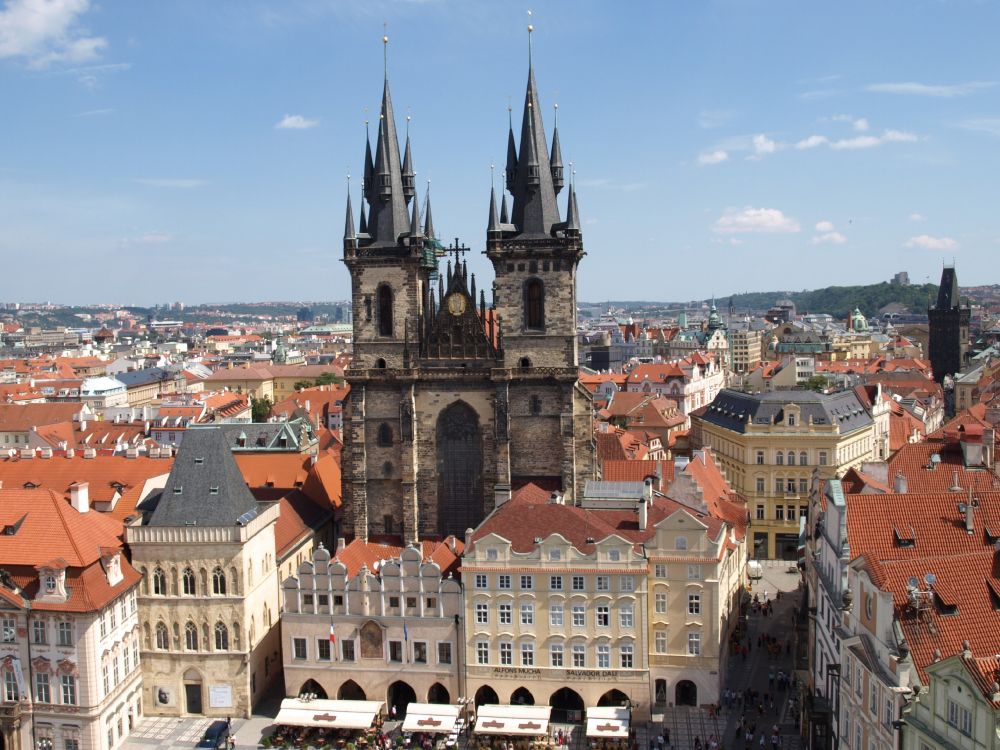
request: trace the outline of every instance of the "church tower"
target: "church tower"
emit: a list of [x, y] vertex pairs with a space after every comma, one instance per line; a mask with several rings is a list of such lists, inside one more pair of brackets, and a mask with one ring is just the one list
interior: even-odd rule
[[935, 380], [940, 384], [946, 375], [953, 375], [959, 372], [968, 364], [969, 352], [969, 328], [971, 311], [968, 305], [963, 307], [961, 303], [957, 276], [954, 266], [944, 266], [936, 304], [928, 308], [929, 328], [929, 356]]
[[575, 273], [583, 251], [574, 192], [570, 185], [566, 221], [560, 221], [556, 197], [565, 184], [556, 132], [551, 157], [546, 144], [531, 65], [519, 152], [509, 131], [508, 177], [514, 208], [508, 218], [506, 196], [499, 214], [492, 194], [485, 250], [496, 271], [492, 308], [462, 256], [470, 250], [457, 241], [448, 249], [435, 239], [428, 195], [421, 228], [409, 137], [401, 160], [387, 79], [384, 85], [375, 158], [366, 142], [362, 204], [358, 224], [348, 195], [343, 254], [352, 279], [354, 359], [345, 374], [352, 391], [345, 407], [343, 467], [346, 524], [358, 539], [389, 535], [410, 543], [428, 537], [461, 536], [528, 481], [564, 493], [568, 501], [582, 495], [584, 482], [594, 476], [590, 395], [577, 384]]

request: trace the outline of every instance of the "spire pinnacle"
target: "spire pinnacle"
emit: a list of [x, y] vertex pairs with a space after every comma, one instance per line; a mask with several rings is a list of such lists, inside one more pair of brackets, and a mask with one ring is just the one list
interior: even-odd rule
[[491, 187], [491, 192], [488, 224], [487, 231], [489, 233], [498, 233], [501, 231], [500, 226], [500, 220], [498, 216], [495, 195], [495, 188]]
[[509, 224], [509, 218], [507, 202], [506, 194], [502, 195], [500, 214], [500, 220], [501, 224]]
[[424, 225], [424, 237], [431, 239], [436, 239], [432, 217], [430, 197], [430, 186], [431, 182], [428, 178], [425, 194]]
[[529, 22], [527, 26], [528, 38], [528, 53], [529, 69], [532, 64], [532, 34], [534, 30], [533, 26], [530, 22], [532, 15], [532, 11], [528, 9], [527, 13], [529, 18]]
[[[407, 208], [408, 200], [404, 190], [399, 148], [388, 78], [385, 79], [379, 121], [378, 137], [370, 180], [366, 179], [366, 196], [369, 204], [368, 229], [372, 244], [383, 246], [395, 246], [401, 236], [406, 234], [410, 224]], [[388, 38], [384, 37], [383, 42], [387, 44]]]
[[388, 79], [388, 48], [389, 38], [387, 35], [387, 23], [384, 22], [383, 26], [384, 28], [384, 34], [382, 39], [384, 47], [384, 75], [386, 82]]
[[347, 176], [347, 200], [345, 226], [344, 237], [344, 241], [352, 241], [356, 240], [356, 236], [350, 190], [350, 173]]
[[571, 184], [570, 189], [567, 208], [567, 216], [565, 224], [565, 229], [567, 233], [573, 232], [580, 234], [580, 227], [579, 212], [575, 189], [575, 185]]
[[550, 166], [552, 177], [553, 187], [557, 195], [561, 191], [565, 184], [564, 179], [557, 119], [558, 109], [558, 103], [553, 105], [555, 114], [551, 153], [550, 160]]
[[404, 198], [408, 203], [416, 195], [414, 182], [415, 174], [412, 164], [411, 150], [409, 132], [410, 115], [406, 116], [406, 138], [403, 163], [402, 166], [402, 182]]
[[410, 224], [410, 236], [411, 240], [422, 237], [421, 230], [419, 209], [417, 200], [413, 200], [412, 210]]

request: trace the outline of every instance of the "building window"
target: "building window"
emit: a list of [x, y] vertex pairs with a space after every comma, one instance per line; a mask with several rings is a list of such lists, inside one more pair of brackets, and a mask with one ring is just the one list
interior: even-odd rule
[[663, 563], [656, 563], [654, 566], [654, 574], [655, 578], [660, 579], [665, 579], [668, 577], [667, 570], [667, 565]]
[[487, 576], [484, 574], [475, 574], [475, 589], [486, 589], [488, 585], [487, 580]]
[[634, 664], [634, 647], [631, 645], [622, 645], [620, 648], [620, 667], [624, 669], [632, 669]]
[[780, 466], [785, 464], [784, 463], [784, 454], [780, 451], [778, 451], [776, 455], [776, 464]]
[[5, 701], [10, 702], [16, 702], [20, 700], [20, 696], [17, 684], [15, 673], [11, 670], [4, 671], [4, 689]]
[[808, 493], [808, 478], [799, 478], [798, 483], [798, 488], [799, 494], [804, 494]]
[[610, 623], [610, 608], [606, 605], [600, 605], [596, 607], [596, 623], [597, 627], [609, 627]]
[[377, 296], [378, 333], [380, 336], [391, 337], [393, 334], [393, 296], [391, 288], [387, 284], [382, 284], [378, 287]]
[[520, 588], [523, 590], [533, 590], [533, 576], [529, 575], [520, 575]]
[[550, 576], [550, 589], [554, 591], [561, 591], [563, 588], [563, 576]]
[[586, 665], [586, 660], [585, 655], [586, 653], [584, 644], [574, 644], [572, 647], [572, 659], [574, 668], [584, 668]]
[[602, 644], [597, 646], [596, 652], [597, 656], [597, 668], [602, 669], [610, 669], [610, 645]]
[[874, 680], [870, 680], [870, 696], [869, 705], [871, 713], [877, 717], [878, 709], [877, 701], [878, 695], [877, 687]]
[[782, 494], [784, 486], [784, 478], [775, 478], [774, 483], [774, 488], [775, 494]]
[[689, 564], [687, 567], [687, 574], [688, 580], [702, 580], [702, 566], [699, 564]]
[[596, 591], [610, 591], [610, 577], [602, 575], [600, 576], [596, 576]]
[[489, 619], [488, 612], [489, 614], [488, 604], [484, 603], [475, 603], [476, 624], [489, 624]]
[[585, 627], [586, 623], [585, 610], [585, 605], [573, 605], [572, 610], [572, 627]]
[[520, 625], [534, 625], [534, 605], [529, 603], [520, 605]]
[[451, 665], [452, 661], [452, 642], [439, 642], [437, 645], [437, 660], [439, 664]]
[[389, 661], [398, 663], [403, 661], [403, 642], [394, 640], [388, 642], [389, 650]]
[[530, 279], [525, 286], [525, 328], [533, 330], [540, 330], [544, 329], [544, 288], [540, 279]]
[[400, 596], [389, 596], [389, 605], [390, 609], [399, 609], [400, 605]]
[[489, 643], [482, 641], [476, 642], [476, 656], [477, 664], [481, 665], [485, 665], [489, 663]]
[[564, 609], [562, 604], [552, 604], [550, 607], [550, 626], [562, 627], [564, 623]]
[[79, 740], [75, 738], [66, 738], [64, 741], [64, 750], [80, 750]]
[[763, 450], [756, 450], [756, 465], [763, 465], [765, 462], [765, 455]]
[[617, 562], [620, 561], [621, 553], [619, 549], [615, 548], [608, 551], [608, 557], [609, 561]]
[[413, 657], [414, 663], [423, 664], [427, 664], [427, 646], [426, 642], [414, 642], [413, 647]]
[[828, 455], [826, 451], [819, 451], [819, 460], [818, 462], [820, 466], [824, 466], [828, 465]]
[[197, 628], [192, 622], [188, 622], [185, 626], [185, 646], [187, 650], [193, 651], [197, 651], [198, 647], [198, 639]]
[[585, 588], [585, 580], [583, 576], [578, 576], [574, 575], [572, 578], [572, 591], [583, 591]]
[[658, 630], [653, 633], [653, 649], [659, 654], [663, 654], [667, 653], [667, 630]]
[[41, 620], [35, 620], [32, 624], [32, 629], [33, 643], [38, 644], [46, 644], [46, 623]]
[[162, 621], [156, 624], [155, 632], [156, 648], [161, 650], [165, 650], [169, 649], [169, 635], [167, 626]]
[[35, 677], [36, 689], [35, 700], [41, 703], [51, 703], [51, 695], [49, 677], [47, 673], [38, 672]]
[[786, 484], [786, 492], [790, 494], [794, 494], [796, 490], [796, 483], [794, 478], [788, 478]]
[[765, 492], [765, 479], [762, 477], [756, 477], [756, 493], [761, 494]]
[[700, 631], [688, 632], [688, 654], [694, 656], [699, 656], [701, 652], [701, 646]]
[[562, 668], [564, 664], [563, 657], [563, 644], [552, 644], [549, 649], [550, 653], [550, 666], [556, 668]]
[[799, 464], [805, 467], [808, 463], [808, 456], [807, 452], [803, 451], [799, 453]]
[[775, 519], [781, 521], [779, 520], [784, 520], [784, 505], [775, 505]]
[[227, 626], [222, 621], [216, 623], [214, 630], [215, 636], [215, 649], [218, 651], [224, 651], [229, 649], [229, 635]]
[[153, 595], [167, 595], [166, 575], [162, 568], [156, 567], [153, 572]]
[[213, 593], [219, 595], [226, 595], [226, 580], [225, 573], [221, 567], [216, 567], [213, 571], [212, 577]]
[[498, 623], [502, 625], [512, 625], [512, 603], [500, 603], [498, 606]]
[[341, 657], [343, 662], [355, 662], [355, 642], [352, 640], [346, 640], [341, 642]]
[[795, 452], [793, 451], [789, 451], [788, 454], [788, 465], [790, 466], [794, 466], [796, 462], [795, 458]]
[[561, 561], [561, 549], [553, 549], [549, 551], [549, 557], [550, 561]]
[[68, 621], [61, 621], [57, 623], [57, 644], [60, 646], [73, 646], [73, 623]]
[[631, 575], [624, 575], [619, 577], [619, 591], [624, 592], [633, 592], [635, 589], [635, 578]]
[[619, 610], [619, 624], [622, 629], [630, 629], [634, 627], [634, 612], [633, 605], [629, 604], [622, 604]]
[[77, 701], [76, 692], [76, 678], [72, 675], [62, 675], [61, 680], [62, 703], [65, 705], [76, 705]]
[[512, 642], [501, 642], [499, 645], [499, 660], [501, 665], [505, 665], [507, 666], [512, 665]]
[[388, 447], [393, 445], [393, 434], [391, 426], [387, 423], [384, 422], [379, 425], [377, 432], [377, 444], [382, 447]]
[[503, 590], [508, 590], [512, 589], [512, 578], [510, 574], [502, 574], [498, 576], [498, 589]]
[[668, 593], [659, 592], [654, 594], [654, 610], [656, 614], [666, 614], [668, 605]]
[[525, 666], [527, 667], [534, 666], [534, 643], [522, 643], [520, 648], [521, 654], [521, 666]]
[[688, 548], [687, 538], [684, 536], [676, 536], [675, 539], [675, 549], [679, 551], [686, 551]]
[[701, 598], [700, 594], [688, 594], [688, 614], [695, 615], [701, 615]]
[[196, 595], [196, 581], [194, 572], [189, 566], [183, 570], [182, 579], [183, 593], [186, 595]]
[[765, 513], [766, 513], [764, 505], [757, 505], [755, 508], [755, 514], [756, 520], [765, 520]]

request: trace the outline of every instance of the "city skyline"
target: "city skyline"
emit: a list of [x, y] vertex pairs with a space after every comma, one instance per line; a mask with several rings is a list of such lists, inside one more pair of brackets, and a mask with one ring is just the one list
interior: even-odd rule
[[[470, 266], [486, 273], [483, 256], [492, 162], [501, 186], [509, 101], [519, 122], [527, 67], [526, 23], [534, 23], [534, 59], [549, 140], [557, 102], [564, 162], [574, 161], [585, 244], [590, 256], [580, 266], [579, 299], [675, 299], [886, 280], [897, 271], [907, 269], [913, 282], [936, 281], [943, 261], [956, 262], [965, 284], [991, 283], [1000, 230], [989, 203], [999, 129], [997, 71], [988, 29], [996, 27], [997, 8], [974, 2], [839, 6], [830, 12], [786, 2], [742, 4], [717, 2], [694, 7], [635, 5], [627, 13], [599, 4], [539, 3], [530, 20], [523, 9], [484, 3], [301, 2], [133, 7], [115, 2], [9, 0], [0, 7], [0, 77], [10, 104], [0, 134], [13, 148], [0, 155], [0, 250], [6, 262], [0, 298], [95, 302], [103, 298], [183, 301], [347, 298], [349, 277], [339, 261], [347, 177], [351, 173], [357, 210], [366, 117], [376, 119], [381, 90], [383, 22], [388, 25], [388, 69], [401, 139], [409, 122], [421, 204], [430, 177], [435, 226], [448, 244], [456, 236], [475, 251]], [[702, 269], [684, 261], [693, 257], [708, 261]]]

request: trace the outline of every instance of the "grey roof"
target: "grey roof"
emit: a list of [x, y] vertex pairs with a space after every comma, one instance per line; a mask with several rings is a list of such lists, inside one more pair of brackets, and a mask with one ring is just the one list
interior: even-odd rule
[[831, 394], [823, 394], [807, 390], [780, 391], [760, 394], [746, 394], [725, 388], [704, 410], [701, 417], [706, 422], [743, 434], [748, 424], [771, 424], [784, 418], [784, 409], [787, 405], [794, 404], [799, 407], [802, 424], [836, 424], [841, 433], [848, 433], [872, 424], [871, 417], [852, 389]]
[[579, 232], [580, 228], [579, 213], [575, 189], [575, 185], [571, 185], [568, 199], [567, 216], [565, 224], [565, 230]]
[[385, 78], [373, 175], [365, 184], [366, 198], [370, 208], [367, 223], [372, 245], [381, 246], [395, 246], [400, 236], [408, 232], [409, 224], [406, 207], [407, 202], [404, 194], [398, 141], [388, 80]]
[[508, 186], [513, 196], [512, 222], [521, 235], [551, 237], [552, 226], [560, 222], [559, 212], [556, 197], [533, 69], [530, 63], [520, 141], [513, 184]]
[[424, 229], [423, 236], [429, 239], [436, 239], [432, 217], [430, 197], [430, 184], [428, 180], [427, 189], [425, 195], [426, 204], [425, 209]]
[[156, 367], [130, 371], [116, 374], [114, 378], [129, 387], [134, 387], [144, 385], [149, 383], [173, 380], [179, 376], [179, 371], [165, 368]]
[[487, 232], [500, 232], [500, 223], [497, 212], [497, 207], [495, 197], [495, 189], [491, 188], [490, 202], [488, 223]]
[[643, 482], [587, 480], [584, 491], [584, 497], [588, 499], [604, 498], [623, 499], [639, 499], [643, 497], [645, 492], [645, 486]]
[[410, 224], [409, 236], [412, 238], [417, 238], [422, 236], [421, 231], [419, 209], [419, 203], [416, 199], [414, 194], [414, 199], [412, 202], [412, 210]]
[[415, 175], [412, 164], [410, 139], [407, 126], [407, 131], [402, 168], [402, 174], [404, 186], [404, 195], [408, 201], [411, 198], [415, 197], [415, 191], [413, 181]]
[[344, 240], [353, 240], [356, 236], [355, 228], [353, 218], [353, 213], [350, 192], [348, 189], [345, 225]]
[[220, 429], [216, 428], [200, 428], [187, 430], [159, 500], [147, 521], [150, 526], [231, 526], [241, 519], [246, 520], [256, 515], [258, 504], [245, 482]]
[[553, 176], [553, 183], [556, 194], [559, 193], [564, 185], [563, 172], [560, 143], [557, 123], [554, 125], [550, 163]]
[[[231, 451], [281, 450], [298, 451], [301, 446], [301, 430], [305, 428], [310, 439], [314, 433], [308, 420], [292, 419], [287, 421], [257, 423], [225, 423], [213, 428], [218, 430], [224, 435], [224, 441]], [[190, 430], [185, 433], [184, 442], [186, 443]], [[191, 429], [199, 431], [200, 427], [195, 427]]]
[[959, 289], [955, 267], [943, 267], [937, 300], [936, 309], [941, 310], [945, 310], [954, 308], [960, 306], [960, 298]]

